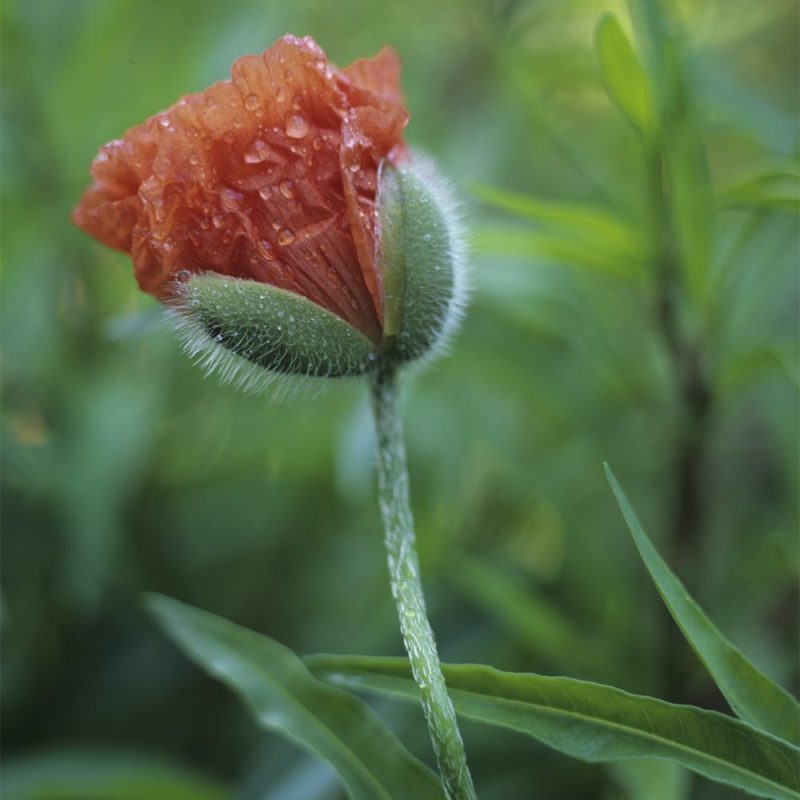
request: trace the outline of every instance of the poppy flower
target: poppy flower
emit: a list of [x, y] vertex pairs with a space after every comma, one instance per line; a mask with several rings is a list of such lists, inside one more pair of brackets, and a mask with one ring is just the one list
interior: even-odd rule
[[[131, 255], [138, 286], [169, 305], [186, 298], [188, 281], [199, 292], [192, 305], [210, 302], [211, 292], [203, 293], [199, 276], [216, 277], [215, 287], [234, 288], [242, 304], [255, 284], [277, 289], [282, 303], [288, 295], [307, 301], [344, 322], [358, 334], [359, 351], [379, 351], [399, 330], [397, 303], [387, 310], [387, 281], [395, 296], [407, 292], [404, 271], [381, 266], [381, 176], [388, 171], [406, 175], [411, 159], [401, 137], [408, 120], [399, 83], [399, 60], [390, 48], [339, 71], [311, 38], [286, 35], [260, 55], [243, 56], [233, 64], [230, 80], [217, 83], [202, 92], [187, 96], [101, 148], [91, 167], [92, 182], [72, 215], [75, 224], [103, 243]], [[234, 342], [222, 317], [230, 309], [228, 303], [205, 320], [206, 333], [242, 357], [283, 372], [298, 354], [253, 358], [254, 342], [273, 353], [277, 329], [273, 318], [269, 343], [252, 332], [261, 323], [243, 324], [237, 310], [236, 330], [249, 329], [247, 348]], [[320, 361], [311, 371], [335, 374], [343, 373]], [[335, 327], [326, 316], [321, 330], [327, 338]], [[358, 357], [361, 371], [370, 360]], [[436, 290], [431, 301], [442, 306]], [[394, 330], [386, 331], [387, 315]]]

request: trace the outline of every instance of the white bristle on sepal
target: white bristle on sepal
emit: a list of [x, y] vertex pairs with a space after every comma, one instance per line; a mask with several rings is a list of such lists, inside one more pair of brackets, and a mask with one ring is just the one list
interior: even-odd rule
[[280, 398], [321, 387], [326, 378], [354, 377], [371, 371], [377, 359], [374, 345], [346, 321], [299, 295], [265, 284], [209, 273], [201, 273], [176, 286], [173, 298], [167, 305], [168, 320], [189, 357], [208, 374], [215, 374], [223, 382], [253, 394], [270, 390]]
[[379, 203], [381, 238], [378, 254], [379, 268], [384, 279], [385, 299], [384, 340], [381, 350], [382, 356], [398, 363], [412, 362], [421, 367], [445, 353], [463, 317], [469, 296], [465, 229], [453, 186], [439, 173], [431, 158], [415, 153], [409, 164], [397, 168], [385, 167], [381, 173]]

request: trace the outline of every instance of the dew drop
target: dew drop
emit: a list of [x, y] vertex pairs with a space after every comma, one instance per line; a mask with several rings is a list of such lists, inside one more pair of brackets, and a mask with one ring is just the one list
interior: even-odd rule
[[284, 87], [279, 87], [276, 93], [276, 100], [279, 102], [284, 102], [288, 96]]
[[[275, 260], [275, 256], [273, 251], [272, 246], [268, 240], [263, 239], [258, 242], [258, 252], [265, 260], [270, 261]], [[261, 295], [261, 300], [265, 299], [264, 295]]]
[[315, 137], [313, 141], [313, 145], [314, 149], [318, 151], [322, 149], [323, 145], [323, 141], [322, 137], [318, 136], [316, 137]]
[[164, 128], [168, 128], [170, 125], [169, 117], [163, 116], [159, 118], [159, 125]]
[[294, 183], [290, 180], [285, 180], [280, 183], [279, 188], [281, 193], [285, 198], [290, 200], [294, 198]]
[[298, 95], [293, 98], [292, 103], [292, 109], [299, 112], [303, 105], [301, 96]]
[[283, 228], [278, 232], [276, 240], [280, 246], [287, 246], [291, 244], [295, 241], [295, 234], [291, 229], [287, 228]]
[[258, 96], [254, 94], [251, 94], [246, 97], [244, 104], [245, 108], [249, 111], [254, 111], [260, 107], [260, 102]]
[[348, 168], [351, 173], [356, 173], [358, 172], [360, 168], [360, 164], [357, 162], [352, 162], [348, 167]]
[[214, 227], [218, 229], [223, 227], [225, 219], [222, 215], [213, 215], [212, 220]]
[[197, 152], [192, 151], [189, 156], [189, 163], [196, 166], [200, 163], [200, 158]]
[[263, 162], [269, 157], [269, 149], [266, 143], [260, 139], [256, 139], [245, 152], [244, 157], [244, 161], [251, 164]]
[[260, 197], [264, 200], [268, 200], [271, 196], [272, 190], [270, 186], [266, 185], [260, 187], [258, 191]]
[[291, 115], [286, 122], [286, 134], [291, 138], [300, 139], [306, 136], [309, 130], [309, 125], [305, 118], [299, 115]]

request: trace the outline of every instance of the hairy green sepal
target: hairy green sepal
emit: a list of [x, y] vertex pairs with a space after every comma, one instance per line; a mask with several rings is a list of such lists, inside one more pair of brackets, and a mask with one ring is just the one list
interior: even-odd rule
[[389, 360], [397, 363], [422, 357], [436, 348], [456, 314], [456, 292], [457, 245], [449, 222], [446, 198], [441, 197], [433, 177], [408, 169], [397, 169], [386, 165], [382, 171], [380, 185], [380, 231], [379, 268], [383, 277], [385, 297], [383, 354]]
[[[369, 371], [376, 358], [374, 345], [346, 321], [302, 296], [262, 283], [206, 273], [193, 276], [180, 287], [178, 313], [183, 317], [180, 323], [188, 347], [200, 352], [213, 350], [215, 345], [251, 363], [275, 373], [322, 377], [338, 377], [359, 375]], [[198, 338], [192, 341], [195, 330]]]

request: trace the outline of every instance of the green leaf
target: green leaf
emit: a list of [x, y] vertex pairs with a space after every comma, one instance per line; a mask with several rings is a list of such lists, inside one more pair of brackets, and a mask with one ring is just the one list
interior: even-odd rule
[[610, 468], [605, 464], [606, 475], [640, 554], [659, 592], [676, 623], [707, 669], [737, 715], [756, 726], [795, 745], [800, 744], [800, 706], [788, 693], [760, 672], [716, 627], [689, 594], [661, 557], [646, 534]]
[[424, 800], [443, 800], [443, 793], [436, 775], [409, 753], [370, 708], [347, 693], [321, 683], [312, 676], [297, 656], [279, 643], [215, 616], [162, 596], [148, 595], [147, 605], [162, 628], [195, 663], [233, 689], [248, 706], [262, 727], [281, 733], [310, 752], [329, 762], [337, 771], [353, 800], [404, 800], [410, 796]]
[[[457, 711], [467, 717], [530, 735], [570, 756], [594, 763], [641, 757], [665, 758], [716, 781], [776, 800], [797, 800], [800, 796], [800, 750], [789, 743], [762, 732], [732, 717], [690, 706], [675, 705], [653, 698], [634, 695], [613, 687], [567, 678], [503, 672], [484, 665], [450, 665], [443, 667], [447, 685]], [[305, 660], [316, 674], [340, 685], [416, 700], [417, 692], [405, 659], [319, 655]]]
[[792, 211], [800, 210], [800, 166], [794, 161], [778, 161], [774, 163], [762, 165], [758, 168], [738, 177], [717, 191], [717, 205], [718, 209], [739, 208], [758, 211], [769, 209], [781, 209]]
[[596, 206], [555, 202], [485, 186], [473, 186], [472, 191], [479, 200], [496, 209], [507, 212], [536, 225], [536, 229], [519, 229], [488, 227], [478, 232], [478, 247], [487, 250], [547, 256], [570, 265], [586, 267], [618, 276], [633, 278], [642, 276], [647, 258], [647, 243], [638, 230], [616, 215]]
[[144, 800], [229, 800], [232, 796], [225, 788], [209, 778], [183, 770], [163, 760], [138, 754], [101, 751], [51, 751], [28, 756], [6, 759], [3, 766], [2, 783], [2, 795], [5, 800]]
[[647, 77], [641, 63], [617, 17], [609, 13], [602, 16], [596, 28], [595, 43], [606, 88], [610, 97], [627, 119], [643, 134], [647, 134], [653, 126], [652, 99]]

